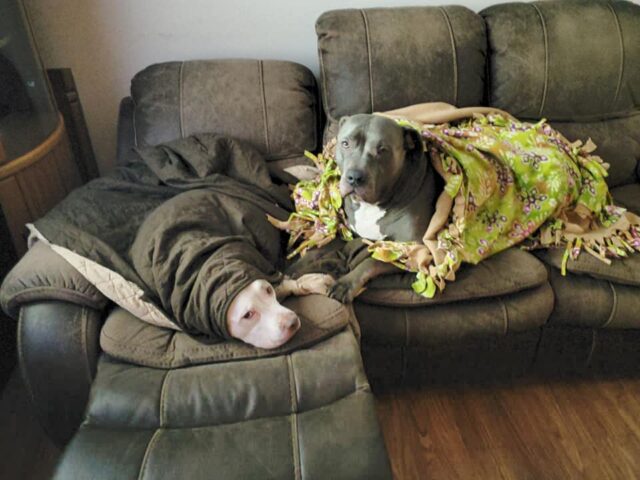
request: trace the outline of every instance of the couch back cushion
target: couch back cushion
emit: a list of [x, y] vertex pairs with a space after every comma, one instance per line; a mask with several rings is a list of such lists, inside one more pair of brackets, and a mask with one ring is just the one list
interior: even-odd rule
[[480, 105], [483, 99], [486, 53], [485, 27], [481, 17], [467, 8], [457, 6], [435, 7], [381, 8], [358, 10], [353, 9], [329, 11], [319, 17], [316, 24], [324, 108], [328, 121], [324, 136], [334, 134], [337, 121], [345, 115], [393, 109], [421, 102], [442, 101], [459, 106]]
[[137, 146], [153, 145], [198, 133], [211, 132], [230, 136], [250, 142], [270, 161], [277, 160], [294, 163], [303, 155], [305, 149], [316, 150], [318, 126], [317, 89], [314, 76], [306, 67], [291, 62], [235, 59], [160, 63], [150, 66], [135, 75], [131, 84], [131, 94], [135, 104], [134, 113], [135, 142]]
[[636, 181], [636, 168], [640, 155], [640, 6], [624, 1], [611, 1], [553, 0], [538, 2], [501, 4], [490, 7], [480, 12], [486, 21], [489, 46], [488, 104], [508, 111], [522, 119], [546, 118], [571, 140], [592, 138], [599, 148], [596, 152], [612, 165], [609, 180], [611, 187]]

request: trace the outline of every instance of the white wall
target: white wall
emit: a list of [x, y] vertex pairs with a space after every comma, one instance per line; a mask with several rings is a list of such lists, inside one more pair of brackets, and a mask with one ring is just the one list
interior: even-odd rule
[[314, 24], [317, 17], [324, 11], [331, 9], [410, 5], [430, 5], [458, 3], [477, 11], [493, 3], [500, 3], [505, 0], [412, 1], [408, 0], [331, 0], [315, 1], [293, 0], [60, 0], [24, 0], [32, 25], [37, 45], [46, 68], [69, 67], [73, 70], [101, 171], [108, 171], [114, 165], [117, 110], [120, 98], [128, 94], [130, 79], [136, 72], [153, 63], [171, 60], [236, 57], [283, 59], [302, 63], [318, 73]]

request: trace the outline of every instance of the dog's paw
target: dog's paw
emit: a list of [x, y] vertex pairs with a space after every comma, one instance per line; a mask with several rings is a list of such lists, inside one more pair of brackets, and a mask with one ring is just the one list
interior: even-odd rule
[[329, 290], [329, 297], [334, 299], [344, 304], [347, 304], [352, 302], [355, 296], [355, 289], [351, 282], [347, 280], [341, 279], [336, 282]]
[[296, 294], [300, 295], [319, 294], [327, 296], [331, 287], [335, 284], [335, 280], [331, 275], [316, 273], [306, 274], [300, 277], [296, 280], [297, 290]]

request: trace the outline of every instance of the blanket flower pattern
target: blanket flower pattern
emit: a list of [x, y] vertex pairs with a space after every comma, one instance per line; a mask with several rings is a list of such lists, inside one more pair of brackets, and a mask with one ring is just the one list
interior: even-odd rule
[[[613, 258], [623, 257], [640, 248], [640, 218], [613, 203], [606, 181], [608, 165], [592, 153], [596, 146], [591, 141], [570, 143], [543, 119], [536, 123], [521, 122], [498, 114], [477, 115], [455, 124], [421, 125], [405, 120], [395, 120], [402, 126], [419, 130], [435, 170], [446, 180], [444, 190], [453, 200], [448, 222], [437, 234], [434, 240], [421, 243], [378, 241], [369, 244], [372, 257], [417, 274], [413, 287], [415, 293], [432, 298], [438, 290], [443, 290], [447, 281], [455, 280], [455, 273], [463, 262], [474, 264], [513, 245], [520, 244], [525, 248], [565, 247], [561, 273], [566, 274], [567, 260], [576, 258], [584, 250], [607, 263]], [[310, 155], [322, 173], [315, 180], [298, 183], [294, 188], [295, 211], [287, 221], [273, 224], [290, 232], [290, 249], [297, 245], [290, 255], [304, 254], [309, 248], [326, 244], [338, 235], [346, 240], [350, 239], [338, 187], [340, 173], [333, 159], [334, 141], [317, 157]]]

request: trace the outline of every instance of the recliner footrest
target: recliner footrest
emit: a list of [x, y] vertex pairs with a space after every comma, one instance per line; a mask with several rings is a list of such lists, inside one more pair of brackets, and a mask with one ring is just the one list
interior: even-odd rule
[[310, 348], [275, 357], [225, 363], [208, 364], [172, 369], [160, 369], [131, 365], [103, 356], [100, 361], [85, 421], [65, 452], [54, 478], [191, 478], [391, 478], [390, 467], [381, 433], [377, 421], [371, 392], [363, 370], [357, 341], [350, 330], [344, 331]]

